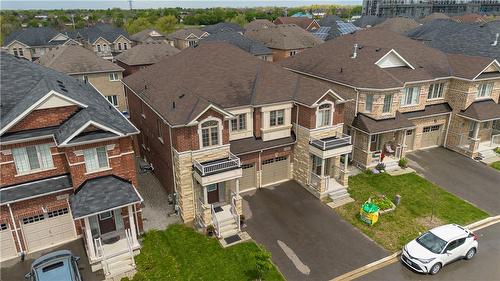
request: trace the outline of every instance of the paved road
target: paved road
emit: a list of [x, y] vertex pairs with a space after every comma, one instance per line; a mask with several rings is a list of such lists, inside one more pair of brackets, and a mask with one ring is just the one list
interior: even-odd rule
[[272, 253], [274, 262], [289, 281], [298, 280], [328, 280], [388, 255], [386, 251], [370, 240], [359, 231], [336, 215], [332, 209], [322, 203], [294, 181], [290, 181], [273, 188], [264, 188], [243, 196], [244, 213], [247, 219], [247, 228], [245, 229], [258, 243], [262, 244]]
[[500, 214], [500, 172], [459, 154], [441, 147], [426, 150], [422, 150], [410, 153], [407, 156], [410, 166], [429, 180], [435, 183], [450, 192], [472, 203], [492, 215], [496, 215]]
[[494, 225], [477, 231], [479, 244], [479, 249], [477, 254], [471, 261], [459, 260], [446, 266], [435, 276], [422, 274], [414, 272], [408, 268], [399, 261], [395, 263], [364, 276], [355, 280], [375, 281], [402, 280], [436, 280], [445, 281], [449, 280], [460, 281], [489, 281], [500, 280], [500, 222]]

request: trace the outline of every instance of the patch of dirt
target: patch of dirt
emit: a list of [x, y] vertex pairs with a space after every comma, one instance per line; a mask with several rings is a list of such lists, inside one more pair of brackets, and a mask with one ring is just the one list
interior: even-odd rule
[[427, 229], [431, 229], [444, 224], [444, 222], [440, 219], [436, 217], [433, 218], [429, 216], [425, 217], [417, 218], [416, 220], [417, 224], [419, 224], [426, 228]]

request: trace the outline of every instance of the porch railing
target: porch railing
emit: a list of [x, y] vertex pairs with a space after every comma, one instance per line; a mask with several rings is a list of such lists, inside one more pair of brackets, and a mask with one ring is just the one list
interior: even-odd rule
[[237, 211], [236, 204], [236, 202], [237, 198], [236, 193], [232, 193], [231, 196], [231, 212], [233, 216], [233, 218], [238, 227], [238, 232], [242, 231], [241, 230], [240, 222], [239, 219], [239, 215]]
[[492, 135], [491, 137], [490, 146], [493, 148], [499, 146], [500, 146], [500, 133], [498, 134]]
[[216, 234], [217, 237], [220, 237], [220, 226], [214, 209], [214, 205], [212, 203], [211, 205], [211, 209], [212, 219], [214, 226], [214, 227]]
[[105, 275], [109, 275], [110, 273], [109, 267], [102, 243], [102, 241], [100, 237], [94, 239], [94, 243], [96, 250], [96, 256], [102, 258], [101, 262], [103, 269]]
[[373, 163], [377, 163], [381, 162], [381, 156], [382, 152], [381, 150], [377, 150], [375, 151], [371, 151], [370, 153], [371, 157], [370, 162]]
[[309, 185], [313, 187], [315, 189], [319, 191], [321, 188], [321, 184], [322, 178], [321, 176], [314, 173], [315, 172], [310, 172], [309, 179]]
[[403, 145], [399, 144], [396, 146], [395, 155], [397, 159], [400, 159], [402, 155], [402, 146]]
[[344, 146], [352, 144], [351, 143], [351, 136], [341, 133], [339, 133], [338, 136], [337, 135], [335, 139], [324, 140], [311, 137], [310, 143], [316, 146], [321, 148], [322, 150], [326, 150]]
[[194, 163], [195, 168], [199, 170], [200, 171], [202, 176], [204, 176], [210, 173], [213, 173], [221, 171], [232, 168], [239, 167], [241, 166], [240, 158], [229, 152], [228, 157], [224, 160], [219, 161], [215, 161], [212, 163], [201, 163], [195, 160]]
[[127, 246], [128, 246], [128, 250], [130, 257], [132, 261], [132, 264], [135, 268], [135, 260], [133, 252], [133, 238], [132, 233], [130, 228], [125, 230]]

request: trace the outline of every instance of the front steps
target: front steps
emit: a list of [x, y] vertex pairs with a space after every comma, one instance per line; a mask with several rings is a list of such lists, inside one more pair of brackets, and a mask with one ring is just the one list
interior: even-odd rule
[[118, 281], [125, 277], [132, 277], [136, 271], [136, 267], [133, 256], [130, 255], [129, 251], [125, 251], [117, 255], [106, 259], [106, 261], [100, 261], [104, 270], [107, 264], [107, 270], [109, 270], [108, 274], [105, 275], [106, 281]]
[[385, 170], [388, 171], [393, 171], [398, 170], [400, 169], [399, 165], [399, 161], [386, 161], [388, 162], [383, 162], [385, 165]]
[[331, 208], [335, 208], [339, 207], [343, 205], [355, 201], [350, 196], [346, 188], [342, 187], [332, 190], [328, 195], [332, 201], [333, 202], [328, 203], [328, 204]]
[[215, 214], [216, 218], [219, 225], [220, 233], [218, 233], [218, 237], [221, 238], [225, 238], [239, 233], [240, 232], [239, 227], [239, 216], [236, 220], [235, 218], [231, 212], [231, 206], [229, 205], [224, 205], [226, 206], [221, 206], [222, 210], [223, 211], [217, 212]]
[[490, 149], [491, 150], [486, 150], [479, 152], [479, 156], [483, 159], [480, 161], [488, 165], [494, 162], [499, 161], [500, 161], [500, 156], [494, 150]]

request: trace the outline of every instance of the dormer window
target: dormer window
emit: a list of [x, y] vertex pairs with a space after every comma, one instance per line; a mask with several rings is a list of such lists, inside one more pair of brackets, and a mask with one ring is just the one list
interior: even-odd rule
[[317, 113], [317, 126], [315, 127], [321, 127], [330, 126], [332, 123], [332, 104], [330, 103], [326, 103], [318, 106]]
[[201, 133], [202, 147], [207, 147], [219, 145], [219, 122], [215, 120], [208, 120], [210, 121], [206, 121], [201, 124]]
[[484, 83], [479, 85], [478, 87], [477, 98], [484, 98], [491, 97], [493, 87], [493, 83], [492, 82], [490, 83]]

